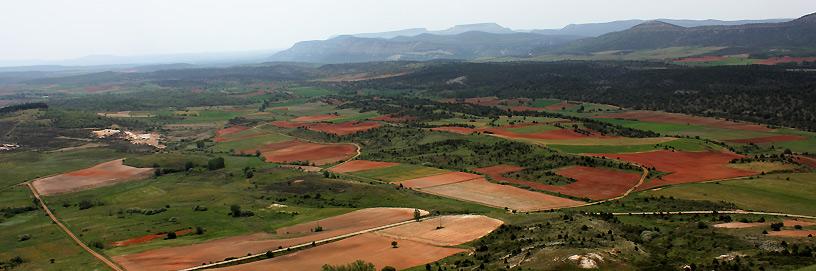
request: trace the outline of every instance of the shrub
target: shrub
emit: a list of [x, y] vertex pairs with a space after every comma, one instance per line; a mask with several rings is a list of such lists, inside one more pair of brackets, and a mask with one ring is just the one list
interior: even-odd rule
[[175, 239], [177, 238], [177, 234], [175, 232], [171, 231], [172, 232], [168, 232], [166, 238], [165, 238], [166, 240]]
[[221, 157], [215, 157], [217, 158], [210, 159], [208, 162], [208, 169], [210, 170], [214, 170], [221, 169], [225, 167], [224, 159]]
[[21, 241], [26, 241], [31, 239], [31, 235], [29, 234], [23, 234], [19, 236], [18, 237], [18, 241], [23, 242]]

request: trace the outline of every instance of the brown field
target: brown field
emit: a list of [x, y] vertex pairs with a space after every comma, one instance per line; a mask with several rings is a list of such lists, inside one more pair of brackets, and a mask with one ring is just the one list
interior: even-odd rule
[[433, 131], [440, 131], [467, 135], [478, 131], [477, 129], [464, 127], [448, 126], [445, 126], [441, 127], [435, 127], [430, 129]]
[[329, 170], [337, 173], [346, 173], [359, 171], [378, 168], [382, 168], [394, 166], [398, 165], [400, 163], [386, 162], [377, 161], [361, 160], [352, 160], [340, 165], [334, 167]]
[[811, 237], [816, 236], [816, 230], [781, 230], [779, 231], [769, 231], [767, 235], [769, 236], [784, 237], [796, 237], [800, 238], [805, 237]]
[[397, 249], [391, 246], [393, 239], [381, 236], [374, 233], [366, 233], [313, 248], [266, 260], [258, 261], [246, 264], [221, 268], [214, 270], [236, 270], [245, 271], [288, 270], [319, 271], [324, 264], [334, 265], [349, 264], [359, 259], [374, 264], [377, 270], [387, 266], [392, 266], [399, 270], [421, 265], [439, 260], [458, 253], [466, 252], [467, 249], [440, 247], [408, 240], [400, 240]]
[[591, 137], [600, 138], [615, 138], [608, 136], [604, 136], [597, 134], [586, 135], [578, 133], [571, 129], [562, 129], [552, 130], [535, 133], [517, 133], [506, 130], [502, 128], [492, 128], [485, 130], [488, 132], [502, 137], [513, 138], [539, 139], [552, 140], [579, 139]]
[[[447, 215], [433, 218], [416, 223], [412, 223], [390, 228], [375, 232], [376, 234], [398, 240], [409, 240], [439, 246], [454, 246], [463, 244], [480, 238], [490, 233], [504, 223], [500, 220], [480, 215]], [[437, 228], [441, 225], [442, 228]]]
[[725, 140], [728, 142], [738, 143], [742, 143], [746, 144], [753, 143], [757, 144], [762, 143], [785, 142], [788, 141], [795, 141], [806, 140], [807, 137], [796, 135], [775, 135], [777, 136], [772, 136], [753, 138]]
[[522, 170], [523, 167], [508, 165], [499, 165], [495, 166], [473, 169], [476, 171], [486, 174], [495, 180], [523, 185], [534, 189], [554, 192], [581, 198], [588, 198], [594, 200], [599, 200], [612, 198], [623, 194], [639, 182], [640, 174], [626, 172], [610, 169], [579, 166], [574, 166], [562, 168], [555, 171], [559, 175], [575, 179], [576, 182], [565, 185], [549, 185], [531, 181], [516, 179], [504, 176], [504, 174]]
[[313, 123], [305, 127], [310, 130], [333, 134], [340, 135], [345, 135], [352, 134], [357, 132], [364, 131], [376, 128], [381, 126], [380, 123], [374, 122], [362, 122], [352, 121], [354, 122], [334, 123]]
[[[320, 224], [325, 230], [318, 232], [307, 231], [317, 225], [313, 222], [282, 228], [284, 232], [288, 231], [294, 233], [289, 235], [274, 235], [266, 233], [259, 233], [225, 238], [192, 245], [156, 249], [134, 254], [116, 256], [112, 259], [128, 270], [175, 270], [187, 268], [211, 262], [221, 261], [229, 257], [237, 257], [244, 256], [248, 253], [258, 253], [310, 242], [413, 219], [413, 209], [407, 208], [372, 208], [359, 210], [346, 214], [324, 219]], [[390, 246], [390, 241], [383, 244]]]
[[561, 101], [560, 103], [556, 104], [554, 104], [543, 107], [543, 109], [551, 111], [558, 111], [564, 109], [570, 109], [577, 106], [579, 104], [569, 102], [567, 101]]
[[513, 111], [539, 111], [546, 110], [543, 108], [527, 106], [514, 106], [510, 108]]
[[756, 222], [752, 223], [738, 222], [730, 222], [726, 223], [721, 223], [713, 225], [713, 227], [717, 228], [738, 229], [746, 228], [761, 227], [768, 225], [768, 223], [764, 223]]
[[390, 115], [384, 115], [373, 118], [369, 120], [382, 121], [394, 123], [398, 123], [411, 121], [416, 119], [415, 117], [411, 116], [395, 116], [388, 114]]
[[478, 168], [474, 169], [474, 171], [488, 175], [492, 177], [500, 176], [506, 173], [508, 173], [522, 170], [524, 167], [517, 166], [513, 165], [499, 164], [501, 165], [496, 165], [488, 167]]
[[524, 212], [545, 210], [577, 206], [585, 203], [573, 200], [527, 190], [511, 186], [492, 183], [482, 178], [468, 181], [436, 186], [419, 190], [423, 192], [456, 199], [478, 203], [499, 208], [507, 208]]
[[[324, 144], [308, 142], [296, 140], [267, 144], [258, 149], [267, 162], [282, 163], [288, 163], [302, 161], [308, 161], [316, 166], [339, 162], [349, 158], [356, 154], [357, 148], [351, 144]], [[255, 153], [256, 149], [244, 150], [240, 152], [249, 154]]]
[[287, 121], [275, 121], [271, 122], [271, 124], [277, 127], [284, 128], [295, 128], [299, 127], [306, 126], [306, 124]]
[[233, 126], [227, 128], [221, 129], [217, 131], [216, 132], [215, 142], [224, 142], [228, 140], [223, 136], [236, 133], [249, 129], [249, 127], [243, 126]]
[[495, 106], [499, 105], [501, 102], [500, 98], [494, 97], [478, 97], [474, 98], [468, 98], [464, 99], [464, 103], [487, 106]]
[[771, 129], [765, 126], [757, 124], [744, 122], [738, 122], [712, 118], [692, 116], [683, 114], [652, 111], [631, 111], [619, 113], [609, 114], [600, 116], [596, 116], [596, 118], [608, 118], [631, 119], [642, 121], [663, 123], [686, 124], [700, 125], [712, 127], [738, 130], [759, 131], [770, 131]]
[[292, 121], [299, 122], [306, 122], [321, 121], [330, 120], [338, 117], [337, 115], [331, 114], [324, 114], [322, 115], [303, 116], [292, 119]]
[[809, 157], [805, 156], [795, 156], [795, 160], [799, 163], [805, 165], [815, 168], [816, 168], [816, 158]]
[[[113, 242], [111, 245], [114, 247], [119, 247], [131, 245], [136, 244], [149, 242], [156, 239], [161, 239], [166, 237], [168, 233], [158, 233], [156, 234], [151, 234], [138, 237], [120, 241]], [[190, 233], [193, 231], [190, 229], [185, 229], [183, 230], [175, 231], [176, 235], [179, 236], [185, 235]]]
[[406, 187], [418, 189], [433, 187], [434, 186], [445, 185], [481, 178], [482, 176], [474, 174], [462, 172], [451, 172], [442, 174], [418, 178], [399, 182], [401, 184]]
[[153, 174], [154, 169], [150, 168], [137, 168], [123, 165], [123, 159], [120, 159], [99, 164], [93, 167], [76, 171], [70, 172], [55, 176], [38, 179], [32, 182], [33, 185], [41, 195], [45, 196], [79, 191], [91, 189], [99, 187], [112, 185], [123, 182], [141, 179], [149, 177]]
[[816, 225], [816, 222], [812, 221], [803, 220], [789, 219], [784, 219], [783, 222], [784, 226], [789, 227], [797, 226], [798, 225], [804, 227]]
[[643, 165], [650, 168], [653, 167], [658, 171], [668, 173], [667, 175], [648, 181], [637, 189], [643, 190], [666, 185], [707, 181], [756, 175], [758, 172], [736, 169], [729, 166], [729, 161], [739, 158], [743, 158], [744, 156], [728, 152], [704, 151], [706, 152], [689, 152], [661, 150], [656, 151], [637, 153], [613, 154], [593, 154], [591, 155], [625, 160]]
[[766, 65], [774, 65], [784, 63], [789, 63], [794, 62], [798, 63], [807, 62], [816, 62], [816, 57], [792, 57], [786, 56], [784, 57], [774, 57], [761, 60], [755, 63], [755, 64]]

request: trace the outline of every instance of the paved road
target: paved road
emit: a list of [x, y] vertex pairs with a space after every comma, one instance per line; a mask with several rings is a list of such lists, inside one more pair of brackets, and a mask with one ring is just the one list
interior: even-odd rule
[[[324, 239], [292, 246], [285, 248], [273, 250], [270, 252], [277, 253], [284, 252], [290, 250], [304, 248], [316, 245], [339, 240], [362, 234], [381, 230], [416, 222], [412, 219], [405, 221], [391, 224], [368, 229], [351, 233], [336, 236]], [[239, 262], [250, 259], [265, 257], [265, 252], [263, 253], [255, 254], [234, 259], [203, 265], [180, 270], [181, 271], [189, 271], [210, 268], [226, 264]], [[427, 217], [420, 220], [428, 219]]]
[[25, 185], [28, 186], [31, 191], [40, 204], [42, 209], [45, 211], [52, 221], [66, 233], [76, 244], [113, 270], [120, 271], [124, 271], [124, 269], [120, 267], [107, 258], [93, 250], [86, 245], [63, 224], [56, 217], [51, 211], [42, 199], [38, 192], [30, 182], [26, 182]]

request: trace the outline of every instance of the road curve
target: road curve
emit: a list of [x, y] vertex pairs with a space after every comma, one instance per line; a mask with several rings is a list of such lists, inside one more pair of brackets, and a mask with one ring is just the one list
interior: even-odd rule
[[30, 182], [26, 182], [25, 184], [31, 191], [34, 196], [40, 204], [42, 208], [53, 222], [59, 227], [78, 245], [87, 252], [109, 267], [111, 269], [118, 271], [124, 271], [124, 269], [120, 267], [104, 256], [98, 253], [90, 248], [85, 244], [64, 225], [57, 218], [51, 211], [47, 206], [43, 200], [38, 192]]

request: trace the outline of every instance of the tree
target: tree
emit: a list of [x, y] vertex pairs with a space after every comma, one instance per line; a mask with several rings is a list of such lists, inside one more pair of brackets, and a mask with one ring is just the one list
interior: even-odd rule
[[177, 234], [173, 231], [169, 232], [168, 231], [166, 238], [168, 240], [175, 239], [177, 238]]
[[205, 230], [204, 228], [200, 226], [196, 226], [195, 233], [196, 235], [200, 235], [204, 234]]
[[392, 241], [391, 244], [392, 248], [398, 248], [398, 242], [396, 241]]
[[322, 266], [321, 270], [324, 271], [376, 271], [375, 266], [371, 263], [366, 262], [361, 260], [358, 260], [350, 264], [333, 266], [327, 264]]
[[415, 209], [413, 214], [415, 221], [419, 222], [421, 217], [421, 212], [417, 209]]
[[240, 217], [241, 215], [241, 207], [238, 205], [231, 205], [230, 208], [230, 215], [234, 217]]
[[208, 169], [211, 170], [215, 170], [220, 169], [225, 167], [224, 159], [221, 157], [215, 157], [217, 158], [210, 159], [208, 162]]
[[386, 266], [382, 268], [381, 271], [395, 271], [398, 270], [394, 267], [390, 266]]

